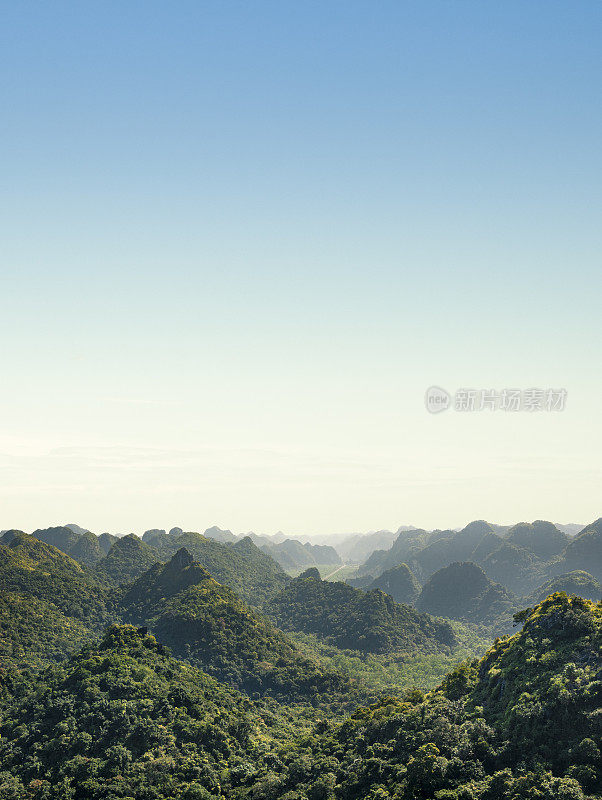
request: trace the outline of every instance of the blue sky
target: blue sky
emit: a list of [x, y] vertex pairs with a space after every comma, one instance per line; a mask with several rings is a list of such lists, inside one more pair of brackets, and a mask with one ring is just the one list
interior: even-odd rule
[[[198, 529], [215, 522], [239, 530], [311, 533], [413, 524], [454, 526], [479, 516], [502, 522], [541, 517], [584, 522], [599, 516], [600, 354], [602, 104], [600, 100], [602, 7], [596, 3], [349, 2], [315, 3], [23, 3], [1, 3], [0, 61], [3, 120], [0, 132], [3, 385], [0, 401], [0, 527], [33, 527], [72, 520], [100, 531], [175, 525]], [[570, 394], [566, 412], [556, 415], [426, 415], [422, 400], [427, 385], [449, 387], [564, 386]]]

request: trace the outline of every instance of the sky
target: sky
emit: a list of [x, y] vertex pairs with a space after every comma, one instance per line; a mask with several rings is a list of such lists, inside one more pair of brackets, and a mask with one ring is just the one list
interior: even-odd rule
[[[24, 2], [0, 2], [0, 371], [0, 528], [32, 529], [74, 521], [100, 534], [179, 526], [194, 531], [216, 524], [239, 532], [317, 534], [416, 526], [458, 527], [477, 517], [504, 524], [537, 518], [586, 523], [602, 516], [602, 370], [602, 173], [602, 5], [595, 2], [263, 2]], [[558, 412], [490, 411], [427, 413], [423, 396], [432, 384], [446, 389], [565, 388], [566, 408]]]

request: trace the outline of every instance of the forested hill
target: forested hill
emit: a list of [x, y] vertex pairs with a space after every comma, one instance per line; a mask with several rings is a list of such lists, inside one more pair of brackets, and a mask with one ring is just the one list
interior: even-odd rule
[[449, 624], [420, 613], [409, 606], [397, 603], [388, 595], [377, 589], [365, 592], [343, 583], [322, 581], [317, 570], [312, 568], [288, 584], [266, 607], [266, 611], [283, 630], [315, 634], [330, 643], [342, 648], [375, 653], [383, 653], [394, 650], [433, 652], [455, 645], [455, 637]]
[[602, 581], [602, 518], [586, 526], [567, 546], [556, 568], [556, 573], [578, 570], [584, 570], [591, 574], [597, 579]]
[[128, 626], [111, 628], [99, 645], [86, 648], [69, 662], [39, 675], [28, 687], [19, 686], [18, 694], [5, 696], [0, 721], [0, 796], [4, 800], [111, 800], [135, 798], [139, 800], [209, 800], [231, 795], [232, 786], [244, 782], [256, 763], [270, 750], [274, 738], [255, 704], [219, 684], [191, 666], [171, 658], [153, 637]]
[[154, 564], [161, 560], [158, 551], [135, 536], [131, 534], [118, 539], [111, 547], [106, 556], [96, 563], [93, 570], [98, 578], [116, 586], [125, 586], [133, 581]]
[[[430, 575], [415, 603], [423, 609], [464, 620], [449, 622], [399, 603], [379, 589], [361, 591], [343, 583], [322, 581], [315, 567], [293, 581], [248, 539], [223, 545], [196, 534], [173, 534], [173, 541], [189, 540], [204, 560], [181, 548], [169, 556], [134, 536], [121, 538], [90, 568], [36, 537], [14, 530], [4, 534], [0, 543], [0, 800], [524, 800], [602, 800], [602, 604], [554, 590], [600, 592], [598, 580], [583, 571], [568, 572], [543, 582], [513, 620], [519, 632], [498, 638], [482, 659], [471, 659], [452, 669], [436, 690], [407, 689], [412, 674], [429, 687], [441, 680], [443, 662], [453, 666], [461, 648], [468, 654], [482, 653], [482, 641], [464, 644], [483, 630], [465, 622], [505, 618], [518, 600], [472, 563], [453, 563]], [[246, 592], [263, 601], [266, 618], [208, 570], [210, 560], [235, 585], [247, 581]], [[393, 590], [416, 592], [418, 583], [404, 566], [384, 576]], [[514, 530], [522, 544], [504, 544], [518, 551], [531, 536], [541, 549], [540, 525]], [[591, 546], [599, 531], [592, 526], [578, 547]], [[481, 532], [474, 524], [465, 541]], [[356, 705], [378, 699], [366, 709]]]
[[517, 595], [526, 595], [554, 575], [574, 569], [586, 569], [583, 553], [592, 553], [596, 551], [597, 522], [585, 529], [590, 533], [580, 540], [580, 546], [554, 524], [540, 520], [529, 523], [519, 523], [504, 531], [482, 520], [475, 520], [459, 531], [445, 530], [426, 531], [422, 530], [401, 531], [388, 551], [375, 551], [358, 570], [358, 576], [370, 575], [376, 577], [401, 563], [406, 563], [422, 584], [435, 572], [455, 562], [471, 561], [480, 565], [490, 579], [505, 586]]
[[81, 621], [101, 621], [104, 611], [104, 595], [101, 585], [75, 561], [54, 547], [44, 543], [29, 535], [19, 532], [13, 536], [8, 544], [0, 546], [0, 591], [2, 596], [9, 592], [18, 593], [24, 596], [32, 596], [41, 601], [49, 603], [62, 612]]
[[111, 620], [104, 588], [76, 562], [56, 548], [20, 531], [11, 531], [4, 536], [0, 545], [0, 666], [18, 666], [43, 664], [62, 659], [102, 630]]
[[413, 604], [416, 600], [421, 590], [421, 586], [414, 575], [406, 564], [402, 563], [395, 567], [385, 571], [376, 579], [368, 584], [366, 588], [373, 589], [379, 589], [388, 594], [396, 601], [400, 603]]
[[[33, 537], [60, 550], [84, 566], [89, 567], [102, 582], [115, 586], [122, 586], [130, 583], [157, 562], [166, 562], [183, 546], [220, 582], [230, 587], [248, 602], [258, 608], [275, 592], [286, 584], [289, 578], [277, 561], [254, 544], [250, 536], [238, 540], [228, 531], [220, 531], [222, 542], [195, 532], [186, 532], [174, 527], [169, 533], [159, 530], [148, 530], [141, 539], [133, 534], [121, 537], [104, 534], [97, 536], [75, 525], [64, 525], [35, 530]], [[303, 550], [310, 563], [316, 563], [315, 558], [325, 549], [308, 545]], [[324, 548], [329, 552], [322, 563], [340, 562], [333, 548]], [[8, 540], [19, 531], [7, 531], [3, 537], [3, 543], [8, 544]], [[214, 537], [219, 530], [214, 527], [206, 532]]]
[[168, 561], [180, 548], [185, 548], [201, 566], [205, 568], [215, 580], [231, 588], [247, 602], [259, 608], [273, 594], [285, 585], [290, 579], [281, 567], [268, 555], [260, 550], [248, 536], [232, 544], [223, 544], [193, 531], [174, 536], [164, 535], [155, 540], [155, 546], [163, 561]]
[[587, 572], [577, 570], [557, 576], [538, 588], [529, 599], [529, 603], [537, 603], [541, 602], [549, 595], [559, 591], [562, 591], [569, 595], [577, 595], [596, 602], [602, 598], [602, 584]]
[[[367, 586], [373, 581], [388, 580], [389, 571], [405, 563], [423, 586], [437, 572], [457, 562], [473, 562], [480, 567], [491, 581], [504, 587], [519, 598], [529, 598], [541, 587], [560, 576], [586, 571], [594, 581], [602, 581], [602, 520], [596, 520], [572, 537], [551, 522], [539, 520], [529, 523], [522, 522], [505, 529], [490, 524], [482, 520], [475, 520], [460, 531], [446, 530], [426, 531], [422, 530], [400, 531], [389, 550], [377, 550], [359, 567], [355, 578], [348, 579], [355, 585]], [[570, 592], [571, 578], [563, 578]], [[590, 583], [589, 594], [595, 591], [594, 583]]]
[[176, 800], [517, 800], [583, 800], [602, 797], [602, 722], [602, 613], [600, 605], [559, 593], [517, 616], [524, 626], [515, 636], [498, 639], [483, 659], [462, 664], [446, 677], [440, 688], [425, 695], [415, 688], [398, 698], [386, 697], [343, 720], [318, 712], [313, 731], [308, 730], [305, 718], [286, 708], [252, 701], [217, 683], [192, 666], [174, 658], [143, 629], [114, 625], [98, 645], [88, 646], [67, 663], [32, 676], [0, 672], [0, 796], [4, 800]]
[[288, 637], [254, 612], [230, 589], [221, 585], [182, 547], [166, 565], [157, 564], [137, 580], [120, 601], [119, 610], [124, 620], [140, 625], [148, 625], [162, 643], [168, 644], [178, 656], [186, 658], [213, 676], [247, 692], [269, 693], [290, 699], [302, 696], [339, 693], [349, 689], [349, 681], [339, 674], [324, 668], [301, 653]]
[[88, 531], [75, 531], [66, 525], [44, 529], [39, 529], [33, 532], [32, 536], [63, 551], [81, 564], [91, 566], [101, 559], [103, 555], [103, 551], [97, 537]]
[[519, 634], [498, 640], [482, 660], [462, 665], [446, 678], [441, 688], [426, 695], [411, 689], [401, 699], [387, 698], [367, 709], [360, 709], [345, 722], [325, 722], [314, 736], [306, 738], [288, 752], [277, 789], [264, 796], [278, 799], [323, 797], [333, 800], [570, 800], [601, 797], [602, 785], [602, 611], [599, 605], [559, 593], [522, 615], [525, 627]]
[[433, 574], [427, 581], [416, 601], [416, 608], [431, 614], [491, 626], [495, 625], [498, 631], [512, 629], [512, 614], [518, 610], [518, 599], [504, 587], [491, 581], [480, 567], [471, 562], [455, 562]]

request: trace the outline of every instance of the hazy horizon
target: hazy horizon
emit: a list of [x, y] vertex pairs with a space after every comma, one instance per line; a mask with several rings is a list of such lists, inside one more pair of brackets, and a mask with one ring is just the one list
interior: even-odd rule
[[[397, 525], [387, 528], [374, 528], [367, 530], [331, 531], [308, 534], [303, 532], [270, 531], [234, 530], [224, 525], [215, 524], [186, 527], [179, 525], [154, 526], [153, 528], [128, 530], [105, 530], [89, 528], [77, 522], [66, 522], [48, 521], [38, 529], [44, 530], [55, 527], [63, 527], [74, 525], [98, 535], [105, 533], [121, 536], [133, 534], [140, 537], [149, 530], [163, 530], [168, 532], [173, 528], [180, 528], [185, 532], [194, 532], [202, 534], [215, 527], [223, 531], [229, 531], [235, 536], [241, 538], [248, 535], [253, 535], [269, 537], [282, 536], [288, 539], [313, 539], [337, 541], [356, 536], [368, 536], [378, 533], [396, 533], [403, 529], [410, 529], [431, 531], [438, 530], [461, 530], [475, 519], [470, 519], [464, 525], [446, 526], [439, 528], [429, 528], [421, 525], [403, 524]], [[531, 523], [537, 520], [514, 520], [510, 522], [500, 522], [493, 520], [484, 520], [495, 526], [509, 527], [521, 523]], [[558, 526], [584, 528], [595, 520], [580, 523], [572, 522], [560, 522], [556, 520], [547, 520]], [[17, 526], [10, 528], [5, 528], [0, 525], [0, 532], [13, 529], [23, 530]], [[37, 529], [33, 528], [24, 532], [31, 533]]]

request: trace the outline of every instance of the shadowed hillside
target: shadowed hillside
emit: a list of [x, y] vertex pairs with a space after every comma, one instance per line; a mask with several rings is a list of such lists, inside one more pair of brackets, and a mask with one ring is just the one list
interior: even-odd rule
[[471, 562], [455, 562], [432, 575], [425, 584], [416, 602], [416, 608], [431, 614], [495, 627], [499, 632], [512, 626], [512, 615], [516, 611], [518, 602], [516, 597], [501, 585], [493, 583], [479, 566]]
[[367, 585], [368, 590], [379, 589], [389, 595], [397, 602], [412, 605], [420, 593], [421, 587], [418, 581], [407, 565], [402, 563], [395, 567], [386, 571], [376, 579]]
[[602, 584], [591, 575], [584, 571], [574, 571], [557, 576], [538, 588], [530, 599], [533, 602], [537, 603], [541, 602], [548, 596], [557, 592], [564, 592], [568, 595], [576, 595], [593, 601], [598, 602], [602, 599]]
[[570, 541], [555, 568], [556, 573], [578, 570], [586, 571], [593, 575], [596, 579], [602, 581], [602, 517], [584, 528], [582, 532]]
[[322, 581], [316, 569], [311, 569], [294, 580], [270, 601], [265, 610], [282, 629], [315, 634], [340, 648], [378, 653], [394, 650], [433, 652], [455, 644], [455, 638], [449, 625], [417, 612], [409, 606], [396, 603], [393, 599], [379, 590], [365, 592], [343, 583]]
[[121, 586], [132, 582], [156, 562], [160, 560], [160, 556], [156, 549], [150, 546], [134, 535], [131, 534], [118, 539], [111, 547], [107, 555], [95, 565], [94, 572], [100, 579], [116, 586]]
[[216, 582], [205, 569], [195, 562], [186, 549], [180, 549], [166, 565], [156, 565], [138, 579], [121, 600], [119, 608], [124, 620], [140, 625], [148, 625], [160, 641], [170, 646], [177, 655], [187, 658], [213, 676], [248, 692], [270, 692], [288, 697], [343, 690], [348, 682], [335, 673], [320, 669], [316, 663], [301, 654], [290, 640], [267, 621], [257, 615], [228, 588]]
[[556, 526], [549, 522], [538, 520], [532, 523], [520, 523], [512, 527], [508, 532], [506, 540], [512, 544], [528, 549], [544, 562], [560, 554], [571, 540], [569, 536], [559, 530]]
[[103, 552], [98, 539], [95, 535], [74, 525], [62, 526], [40, 529], [33, 532], [32, 536], [59, 549], [83, 565], [92, 566], [103, 557]]

